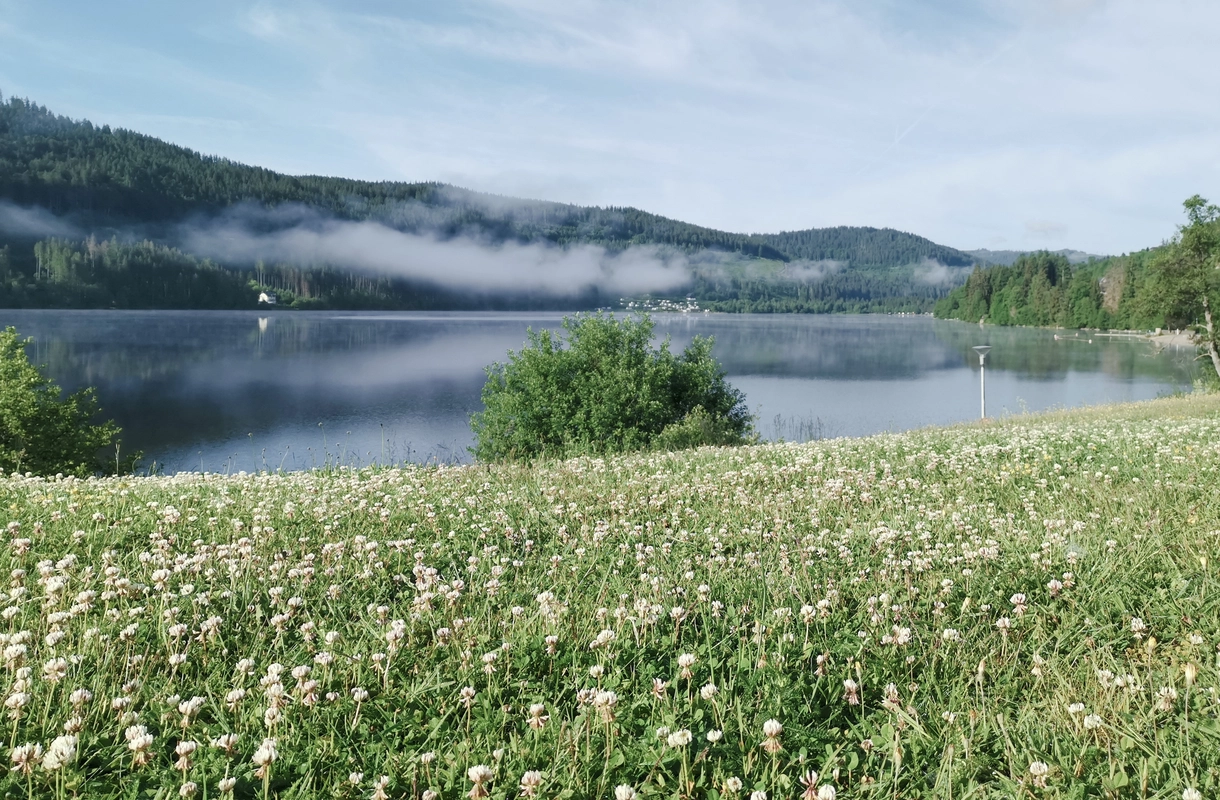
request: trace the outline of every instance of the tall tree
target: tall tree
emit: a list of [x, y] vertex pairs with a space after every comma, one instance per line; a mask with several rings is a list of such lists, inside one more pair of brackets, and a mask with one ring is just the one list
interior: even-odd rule
[[1209, 203], [1198, 194], [1184, 202], [1188, 223], [1180, 227], [1177, 235], [1152, 266], [1154, 283], [1147, 299], [1163, 308], [1167, 322], [1180, 322], [1196, 330], [1201, 346], [1210, 359], [1216, 373], [1220, 378], [1220, 343], [1215, 316], [1220, 306], [1220, 207]]

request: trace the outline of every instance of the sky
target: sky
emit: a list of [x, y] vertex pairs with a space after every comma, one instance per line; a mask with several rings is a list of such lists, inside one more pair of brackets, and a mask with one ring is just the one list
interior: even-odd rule
[[0, 0], [0, 93], [32, 99], [60, 114], [147, 133], [201, 151], [290, 173], [408, 181], [436, 180], [498, 194], [602, 206], [631, 206], [727, 231], [766, 232], [842, 225], [893, 226], [962, 249], [1075, 249], [1110, 255], [1160, 244], [1184, 218], [1181, 202], [1194, 193], [1220, 200], [1219, 1], [1207, 0], [401, 0], [169, 3], [151, 0]]

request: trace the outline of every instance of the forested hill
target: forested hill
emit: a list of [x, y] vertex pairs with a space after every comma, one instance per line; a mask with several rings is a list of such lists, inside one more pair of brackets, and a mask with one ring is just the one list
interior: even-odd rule
[[[83, 249], [89, 237], [125, 248], [146, 239], [159, 247], [185, 248], [172, 237], [174, 226], [250, 205], [262, 209], [304, 208], [327, 219], [376, 222], [401, 232], [426, 234], [439, 239], [475, 237], [484, 244], [534, 243], [564, 247], [577, 244], [599, 245], [612, 254], [636, 245], [652, 245], [687, 254], [716, 253], [731, 257], [728, 270], [722, 257], [714, 274], [692, 275], [690, 287], [739, 310], [924, 310], [950, 287], [919, 282], [913, 270], [922, 263], [962, 268], [975, 263], [970, 255], [911, 234], [887, 229], [844, 227], [766, 234], [729, 233], [670, 219], [633, 208], [593, 207], [491, 196], [438, 183], [375, 182], [316, 176], [292, 176], [199, 153], [141, 134], [61, 117], [27, 100], [12, 98], [0, 103], [0, 200], [24, 210], [45, 210], [74, 235], [60, 234], [59, 253], [67, 245]], [[71, 294], [35, 291], [45, 271], [33, 252], [33, 229], [0, 228], [1, 269], [8, 272], [7, 290], [0, 286], [0, 304], [34, 305]], [[788, 280], [784, 264], [833, 261], [815, 292], [807, 278]], [[412, 307], [421, 287], [390, 289], [369, 301], [373, 306]], [[464, 304], [463, 298], [434, 286], [425, 288], [441, 306]], [[68, 283], [88, 280], [68, 260], [54, 274]], [[254, 264], [233, 262], [213, 265], [250, 279]], [[294, 292], [309, 297], [316, 283], [297, 278]], [[184, 270], [194, 253], [176, 253], [171, 261]], [[73, 294], [98, 301], [108, 289]], [[284, 271], [313, 269], [319, 265], [281, 264]], [[342, 272], [348, 265], [328, 262], [324, 267]], [[151, 258], [161, 250], [145, 248], [140, 259]], [[266, 217], [258, 224], [273, 227], [279, 223]]]

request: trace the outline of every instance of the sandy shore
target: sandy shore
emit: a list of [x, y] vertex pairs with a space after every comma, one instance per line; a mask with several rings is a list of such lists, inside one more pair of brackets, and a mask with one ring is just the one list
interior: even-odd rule
[[1147, 339], [1160, 347], [1190, 348], [1194, 348], [1196, 345], [1193, 335], [1188, 332], [1172, 333], [1174, 332], [1165, 331], [1159, 334], [1147, 335]]

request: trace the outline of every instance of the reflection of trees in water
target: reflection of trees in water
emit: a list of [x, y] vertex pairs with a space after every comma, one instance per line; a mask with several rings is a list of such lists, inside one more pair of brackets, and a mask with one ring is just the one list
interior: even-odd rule
[[989, 368], [1012, 372], [1025, 379], [1056, 380], [1073, 371], [1102, 373], [1119, 378], [1145, 377], [1172, 382], [1188, 382], [1193, 370], [1189, 360], [1158, 352], [1147, 341], [1094, 336], [1092, 345], [1085, 338], [1056, 340], [1054, 331], [976, 326], [959, 322], [899, 317], [740, 317], [701, 317], [659, 319], [658, 333], [672, 335], [675, 348], [683, 347], [695, 334], [716, 336], [715, 354], [730, 374], [853, 379], [910, 379], [931, 371], [977, 367], [977, 356], [970, 347], [989, 343], [995, 348], [988, 357]]
[[[104, 312], [82, 313], [13, 314], [21, 334], [35, 337], [30, 353], [65, 389], [95, 385], [105, 412], [124, 428], [124, 448], [154, 452], [294, 425], [311, 426], [322, 420], [349, 419], [354, 415], [391, 421], [408, 414], [467, 417], [477, 404], [483, 365], [524, 342], [523, 326], [510, 323], [496, 336], [471, 339], [476, 325], [443, 321], [405, 324], [293, 314], [261, 318], [256, 315]], [[431, 371], [421, 368], [433, 355], [439, 364]], [[469, 364], [460, 364], [462, 351], [469, 351]]]
[[681, 349], [694, 335], [715, 336], [715, 354], [729, 374], [855, 379], [879, 379], [912, 378], [926, 371], [959, 366], [960, 362], [953, 353], [927, 335], [926, 320], [882, 317], [822, 317], [728, 318], [718, 317], [697, 318], [692, 322], [667, 320], [656, 326], [660, 335], [672, 334], [675, 349]]
[[977, 366], [977, 356], [969, 349], [975, 344], [989, 344], [994, 347], [987, 358], [987, 368], [1013, 372], [1026, 379], [1043, 380], [1059, 380], [1070, 372], [1097, 372], [1121, 379], [1140, 377], [1186, 384], [1196, 372], [1191, 353], [1160, 352], [1151, 342], [1137, 338], [1121, 338], [1062, 331], [972, 325], [967, 323], [936, 320], [933, 324], [936, 337], [958, 356], [953, 365]]
[[[136, 381], [152, 381], [184, 374], [207, 362], [260, 363], [265, 371], [290, 368], [288, 364], [264, 363], [316, 358], [319, 354], [369, 352], [407, 345], [426, 346], [469, 334], [473, 324], [440, 320], [423, 323], [393, 322], [329, 317], [290, 312], [277, 315], [118, 312], [12, 312], [20, 334], [36, 339], [30, 347], [31, 360], [48, 365], [51, 374], [64, 388]], [[523, 326], [505, 322], [505, 347], [519, 347], [525, 339]]]

